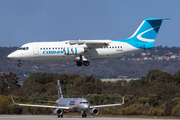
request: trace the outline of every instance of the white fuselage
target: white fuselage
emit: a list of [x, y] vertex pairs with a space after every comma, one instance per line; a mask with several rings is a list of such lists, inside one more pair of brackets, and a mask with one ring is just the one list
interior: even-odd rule
[[8, 57], [16, 60], [29, 61], [42, 61], [61, 60], [73, 60], [77, 61], [81, 58], [78, 57], [81, 55], [83, 56], [82, 60], [85, 61], [89, 60], [90, 59], [94, 60], [99, 59], [109, 59], [122, 57], [127, 55], [135, 53], [143, 50], [144, 49], [139, 49], [128, 44], [124, 42], [116, 42], [108, 40], [99, 40], [102, 41], [109, 42], [109, 43], [108, 47], [107, 45], [102, 46], [99, 48], [92, 48], [85, 44], [76, 44], [78, 43], [72, 44], [68, 42], [70, 41], [54, 42], [36, 42], [24, 44], [24, 45], [20, 47], [21, 48], [8, 55]]

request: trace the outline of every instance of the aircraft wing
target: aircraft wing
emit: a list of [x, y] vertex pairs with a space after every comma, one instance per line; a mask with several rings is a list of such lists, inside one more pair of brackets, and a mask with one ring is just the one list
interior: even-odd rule
[[85, 44], [89, 47], [87, 48], [101, 48], [109, 45], [110, 41], [108, 40], [79, 40], [75, 41], [69, 41], [70, 44]]
[[55, 106], [42, 105], [38, 105], [28, 104], [24, 104], [14, 103], [15, 105], [20, 106], [26, 106], [33, 107], [37, 107], [50, 108], [54, 108], [67, 109], [71, 109], [69, 107]]
[[122, 103], [118, 104], [112, 104], [102, 105], [90, 106], [90, 108], [94, 108], [103, 107], [114, 106], [118, 106], [123, 104], [124, 103], [120, 104]]
[[122, 98], [122, 103], [117, 104], [113, 104], [101, 105], [90, 106], [90, 108], [95, 108], [102, 107], [115, 106], [119, 106], [123, 104], [124, 104], [124, 95]]

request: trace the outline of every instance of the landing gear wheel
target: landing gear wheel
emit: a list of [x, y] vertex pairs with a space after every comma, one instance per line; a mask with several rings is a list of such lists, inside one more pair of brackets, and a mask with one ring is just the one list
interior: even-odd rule
[[89, 66], [90, 62], [89, 64], [89, 61], [83, 61], [84, 65], [85, 66]]
[[84, 111], [82, 114], [82, 118], [86, 117], [85, 118], [88, 116], [87, 115]]
[[82, 66], [82, 62], [77, 62], [77, 66]]
[[17, 64], [19, 68], [22, 64], [20, 63], [19, 63]]
[[82, 114], [82, 118], [84, 118], [85, 117], [83, 112]]
[[59, 115], [58, 116], [59, 119], [60, 117], [63, 118], [63, 114]]

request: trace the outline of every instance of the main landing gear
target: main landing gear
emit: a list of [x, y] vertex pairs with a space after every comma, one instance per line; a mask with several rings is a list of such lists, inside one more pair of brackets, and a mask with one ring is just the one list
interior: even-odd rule
[[90, 62], [89, 64], [89, 61], [77, 61], [77, 66], [82, 66], [83, 63], [84, 65], [85, 66], [89, 66]]
[[17, 63], [18, 67], [21, 67], [22, 63], [21, 65], [20, 59], [18, 65]]
[[85, 118], [88, 116], [87, 115], [85, 111], [83, 111], [82, 114], [82, 118], [86, 117]]
[[77, 62], [76, 60], [77, 66], [82, 66], [84, 63], [84, 66], [89, 66], [90, 63], [88, 63], [90, 62], [85, 59], [82, 58], [85, 58], [81, 55], [80, 54], [79, 59]]

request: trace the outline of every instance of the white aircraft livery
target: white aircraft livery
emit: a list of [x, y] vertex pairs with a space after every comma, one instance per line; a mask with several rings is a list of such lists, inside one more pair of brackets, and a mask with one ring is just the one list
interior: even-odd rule
[[21, 64], [20, 61], [43, 61], [62, 60], [74, 60], [77, 64], [77, 66], [82, 66], [82, 65], [86, 66], [90, 65], [89, 60], [108, 59], [117, 58], [121, 57], [135, 53], [140, 52], [144, 50], [149, 49], [154, 47], [154, 42], [160, 27], [163, 20], [167, 20], [170, 18], [146, 18], [141, 24], [132, 36], [126, 39], [122, 39], [96, 40], [70, 40], [58, 42], [33, 42], [22, 45], [19, 49], [13, 52], [6, 57], [13, 59], [14, 59], [19, 61], [18, 65], [20, 68]]

